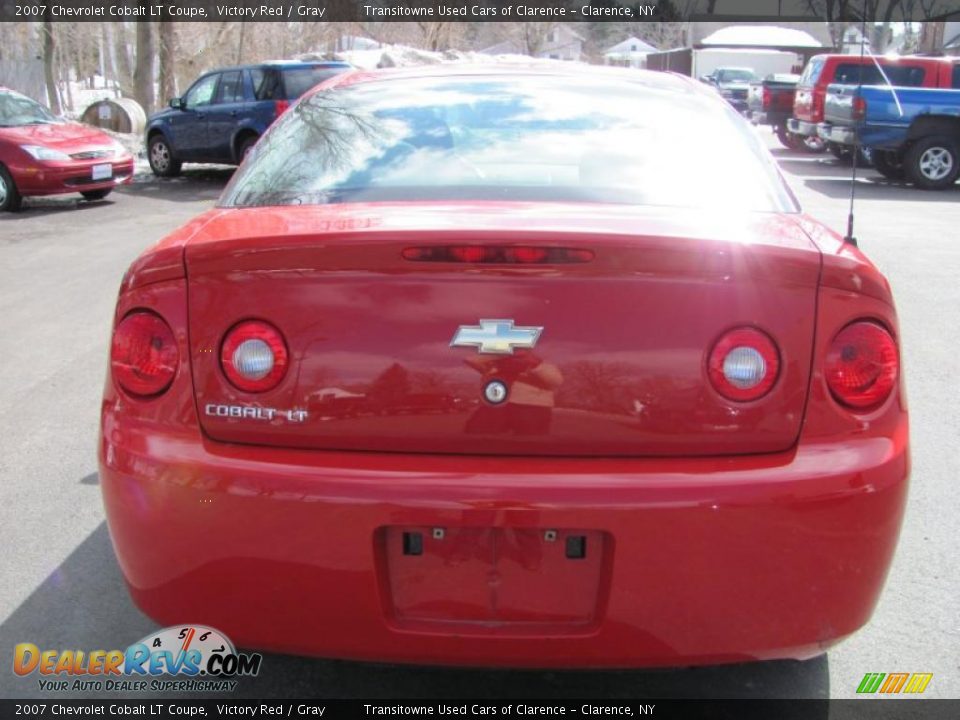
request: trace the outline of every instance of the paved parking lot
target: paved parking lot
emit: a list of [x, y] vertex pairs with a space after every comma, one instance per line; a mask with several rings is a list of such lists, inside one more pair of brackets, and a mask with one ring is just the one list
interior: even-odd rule
[[[144, 248], [214, 202], [230, 170], [190, 170], [184, 178], [159, 183], [146, 175], [101, 203], [79, 203], [72, 198], [31, 201], [22, 214], [0, 216], [0, 346], [4, 381], [0, 385], [0, 484], [0, 545], [5, 553], [0, 594], [0, 668], [0, 696], [41, 696], [35, 678], [19, 680], [9, 670], [14, 643], [28, 641], [45, 648], [109, 649], [125, 647], [155, 627], [127, 600], [104, 521], [95, 462], [98, 410], [116, 290], [127, 264]], [[267, 655], [260, 678], [240, 685], [244, 696], [364, 697], [636, 697], [844, 697], [852, 695], [865, 672], [934, 672], [926, 696], [960, 697], [960, 577], [956, 549], [956, 521], [960, 513], [960, 325], [955, 318], [960, 307], [960, 185], [941, 193], [923, 192], [886, 183], [868, 169], [857, 183], [857, 235], [861, 247], [891, 279], [900, 312], [912, 424], [913, 482], [905, 526], [888, 584], [871, 625], [825, 656], [806, 663], [774, 663], [715, 668], [642, 672], [502, 672], [392, 667]], [[850, 172], [827, 156], [800, 155], [777, 149], [776, 156], [807, 211], [842, 230], [846, 222]]]

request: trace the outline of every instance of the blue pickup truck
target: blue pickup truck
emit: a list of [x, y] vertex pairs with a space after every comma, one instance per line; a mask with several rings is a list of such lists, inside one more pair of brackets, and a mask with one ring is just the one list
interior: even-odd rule
[[960, 64], [954, 66], [952, 88], [914, 88], [883, 86], [830, 85], [825, 103], [824, 122], [818, 126], [818, 133], [824, 140], [846, 146], [858, 145], [869, 149], [874, 167], [887, 178], [908, 181], [918, 187], [926, 189], [942, 189], [952, 186], [960, 175]]
[[183, 162], [203, 162], [239, 164], [270, 124], [303, 93], [334, 75], [352, 69], [348, 63], [328, 61], [305, 62], [288, 61], [227, 68], [206, 73], [198, 78], [181, 98], [170, 99], [168, 108], [151, 116], [146, 129], [147, 155], [152, 170], [157, 176], [168, 177], [179, 174]]

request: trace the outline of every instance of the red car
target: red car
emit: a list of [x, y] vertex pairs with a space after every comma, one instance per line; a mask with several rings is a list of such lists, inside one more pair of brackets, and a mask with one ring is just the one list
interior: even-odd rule
[[[158, 623], [208, 623], [246, 647], [329, 657], [420, 663], [546, 667], [686, 665], [815, 656], [868, 622], [884, 583], [904, 512], [908, 471], [907, 409], [901, 382], [898, 323], [887, 281], [855, 247], [802, 213], [768, 153], [743, 119], [710, 89], [676, 75], [617, 69], [453, 67], [341, 74], [304, 98], [270, 129], [212, 208], [135, 260], [121, 286], [102, 410], [100, 475], [113, 543], [133, 599]], [[363, 399], [354, 413], [326, 412], [310, 400], [318, 393]], [[443, 412], [414, 400], [443, 397]]]
[[102, 200], [118, 185], [131, 182], [135, 163], [132, 155], [118, 142], [96, 128], [56, 118], [44, 107], [27, 97], [0, 87], [0, 210], [16, 211], [20, 208], [23, 197], [79, 192], [87, 200]]

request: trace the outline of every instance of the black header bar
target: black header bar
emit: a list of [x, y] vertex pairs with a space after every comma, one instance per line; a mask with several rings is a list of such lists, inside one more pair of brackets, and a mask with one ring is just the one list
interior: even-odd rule
[[[821, 7], [831, 7], [831, 18], [815, 11], [822, 5], [808, 0], [729, 0], [719, 3], [708, 0], [527, 0], [516, 2], [509, 0], [0, 0], [0, 22], [25, 22], [48, 19], [61, 22], [146, 21], [208, 21], [291, 22], [296, 21], [335, 22], [624, 22], [700, 20], [733, 21], [859, 20], [860, 3], [853, 2], [836, 7], [828, 3]], [[900, 0], [871, 0], [870, 7], [877, 17], [886, 17], [885, 8], [890, 5], [897, 21], [941, 19], [954, 15], [960, 20], [960, 0], [941, 0], [931, 5], [923, 3], [904, 3]], [[722, 4], [723, 14], [710, 12]]]

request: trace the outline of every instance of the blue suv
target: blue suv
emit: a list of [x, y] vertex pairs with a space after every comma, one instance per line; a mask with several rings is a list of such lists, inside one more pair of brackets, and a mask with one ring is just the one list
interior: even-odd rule
[[182, 97], [169, 100], [170, 107], [151, 116], [146, 131], [148, 161], [155, 175], [169, 177], [179, 174], [183, 162], [201, 162], [239, 164], [270, 124], [285, 111], [288, 106], [306, 91], [336, 74], [352, 69], [348, 63], [327, 61], [309, 62], [274, 62], [216, 70], [202, 75]]

